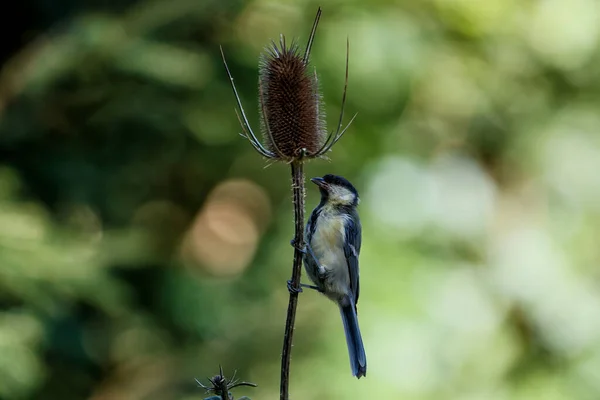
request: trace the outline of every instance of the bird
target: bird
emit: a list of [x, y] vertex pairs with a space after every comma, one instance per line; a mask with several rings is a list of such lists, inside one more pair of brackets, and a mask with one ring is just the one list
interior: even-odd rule
[[343, 323], [348, 350], [352, 374], [359, 379], [366, 374], [367, 365], [365, 351], [358, 323], [357, 312], [357, 305], [359, 297], [359, 257], [362, 239], [361, 224], [357, 209], [360, 199], [356, 188], [344, 177], [330, 174], [315, 178], [310, 180], [319, 187], [321, 198], [320, 203], [312, 212], [305, 229], [306, 246], [303, 252], [303, 260], [306, 273], [315, 286], [301, 285], [317, 290], [338, 305]]

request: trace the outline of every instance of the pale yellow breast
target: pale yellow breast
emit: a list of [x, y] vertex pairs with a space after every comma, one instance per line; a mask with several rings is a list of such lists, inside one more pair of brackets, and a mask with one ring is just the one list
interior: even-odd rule
[[316, 257], [321, 264], [331, 264], [332, 260], [328, 259], [340, 252], [343, 252], [343, 246], [345, 234], [343, 217], [335, 217], [328, 217], [318, 224], [312, 238], [311, 245]]

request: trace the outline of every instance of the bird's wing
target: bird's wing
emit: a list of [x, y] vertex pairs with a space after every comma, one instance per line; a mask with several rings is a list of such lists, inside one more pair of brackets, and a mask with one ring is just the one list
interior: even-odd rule
[[312, 237], [315, 231], [316, 227], [316, 221], [320, 213], [320, 209], [318, 208], [312, 212], [307, 223], [305, 231], [305, 239], [308, 243], [308, 238]]
[[353, 218], [348, 219], [346, 224], [345, 231], [346, 238], [344, 246], [344, 251], [348, 266], [351, 289], [354, 299], [354, 304], [356, 305], [358, 301], [360, 289], [359, 284], [359, 257], [361, 246], [362, 237], [361, 230], [361, 224], [357, 214], [353, 214]]
[[319, 263], [315, 256], [311, 246], [310, 239], [314, 235], [316, 228], [316, 221], [320, 213], [320, 208], [317, 207], [311, 214], [308, 220], [307, 224], [305, 228], [305, 238], [306, 252], [304, 258], [304, 262], [309, 264], [311, 266], [316, 270], [320, 269], [319, 268]]

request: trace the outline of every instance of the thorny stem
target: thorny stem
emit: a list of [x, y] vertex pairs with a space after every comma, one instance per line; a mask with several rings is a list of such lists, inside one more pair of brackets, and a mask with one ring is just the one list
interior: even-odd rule
[[[302, 254], [299, 249], [304, 248], [304, 198], [305, 194], [303, 165], [301, 160], [295, 160], [291, 164], [293, 201], [295, 225], [295, 238], [294, 255], [291, 282], [293, 288], [299, 289], [300, 287], [302, 260]], [[292, 343], [298, 297], [298, 291], [290, 292], [282, 353], [280, 392], [280, 400], [288, 400], [289, 392], [289, 381], [290, 367]]]
[[221, 400], [231, 400], [228, 389], [227, 385], [227, 381], [224, 379], [220, 382], [219, 383], [218, 388], [220, 392], [220, 394]]

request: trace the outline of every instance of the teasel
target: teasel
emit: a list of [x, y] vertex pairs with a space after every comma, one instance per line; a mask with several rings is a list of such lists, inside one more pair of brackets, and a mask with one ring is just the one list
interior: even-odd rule
[[311, 73], [309, 68], [310, 54], [321, 14], [321, 7], [317, 12], [307, 44], [303, 54], [295, 40], [288, 46], [284, 35], [280, 35], [279, 45], [272, 41], [270, 45], [260, 57], [258, 86], [259, 90], [259, 110], [264, 143], [259, 140], [250, 126], [222, 49], [221, 54], [237, 103], [236, 113], [243, 131], [242, 136], [246, 137], [258, 153], [270, 160], [287, 162], [302, 161], [312, 158], [326, 158], [326, 155], [345, 133], [355, 118], [356, 113], [342, 130], [342, 126], [348, 82], [349, 41], [346, 42], [346, 61], [344, 91], [337, 129], [327, 134], [324, 106], [319, 88], [319, 83], [315, 68]]
[[317, 12], [307, 44], [303, 55], [295, 41], [288, 47], [284, 36], [280, 35], [279, 46], [273, 42], [260, 57], [258, 86], [259, 90], [259, 109], [263, 139], [263, 143], [259, 140], [250, 126], [222, 50], [221, 54], [237, 103], [236, 113], [243, 131], [243, 136], [247, 138], [258, 153], [270, 160], [287, 162], [291, 167], [291, 176], [292, 202], [294, 210], [294, 255], [292, 267], [292, 276], [288, 283], [290, 294], [287, 310], [281, 361], [280, 400], [289, 400], [290, 364], [296, 312], [301, 277], [304, 242], [305, 182], [303, 167], [306, 160], [314, 158], [326, 158], [326, 154], [344, 134], [356, 116], [342, 129], [348, 79], [349, 42], [346, 42], [346, 58], [345, 81], [340, 114], [337, 129], [329, 133], [326, 132], [324, 110], [316, 71], [309, 72], [310, 53], [321, 14], [321, 7]]

